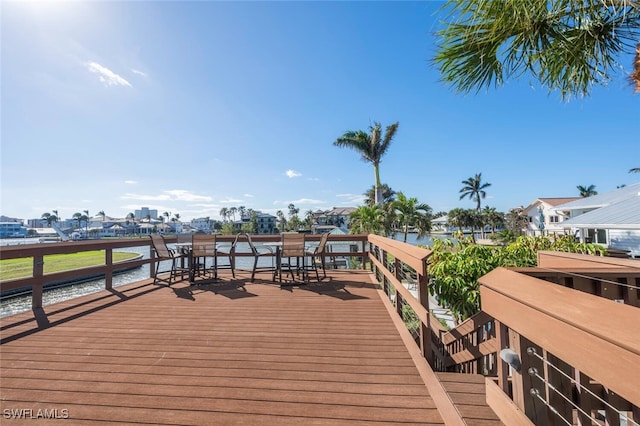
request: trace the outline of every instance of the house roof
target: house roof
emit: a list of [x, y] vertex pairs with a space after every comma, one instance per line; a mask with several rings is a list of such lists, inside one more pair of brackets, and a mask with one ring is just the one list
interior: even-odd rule
[[574, 210], [599, 208], [612, 205], [638, 195], [640, 192], [640, 182], [628, 185], [610, 192], [600, 194], [588, 197], [580, 198], [578, 200], [556, 206], [555, 210]]
[[538, 198], [524, 209], [524, 211], [528, 211], [535, 207], [539, 207], [539, 204], [544, 203], [553, 207], [571, 202], [577, 200], [582, 199], [579, 197], [559, 197], [555, 198]]
[[562, 222], [563, 227], [613, 229], [640, 230], [640, 193], [626, 199], [577, 216]]

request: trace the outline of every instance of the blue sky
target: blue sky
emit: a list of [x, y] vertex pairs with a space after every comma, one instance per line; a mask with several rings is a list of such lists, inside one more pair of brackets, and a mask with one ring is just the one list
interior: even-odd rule
[[483, 203], [503, 211], [532, 202], [537, 197], [578, 196], [577, 185], [595, 185], [600, 193], [640, 180], [640, 175], [627, 173], [631, 167], [640, 167], [640, 95], [634, 95], [625, 77], [632, 63], [631, 55], [620, 58], [624, 68], [607, 87], [596, 87], [589, 97], [565, 102], [525, 76], [496, 89], [463, 96], [444, 84], [432, 62], [441, 2], [139, 2], [2, 2], [1, 183], [0, 214], [29, 220], [56, 209], [64, 219], [84, 210], [120, 218], [142, 206], [180, 214], [182, 219], [205, 217], [218, 218], [221, 207], [243, 206], [274, 214], [293, 203], [302, 211], [362, 205], [362, 194], [374, 184], [373, 168], [354, 151], [333, 146], [333, 141], [347, 130], [365, 129], [376, 120], [385, 126], [399, 120], [399, 130], [380, 167], [381, 181], [438, 211], [474, 207], [472, 200], [458, 200], [462, 181], [479, 172], [491, 186]]

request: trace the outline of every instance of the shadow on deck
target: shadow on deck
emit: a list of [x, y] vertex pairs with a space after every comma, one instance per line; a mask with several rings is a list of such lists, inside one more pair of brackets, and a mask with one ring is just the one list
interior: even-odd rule
[[[449, 419], [441, 407], [442, 393], [437, 396], [423, 379], [426, 362], [418, 363], [398, 330], [370, 273], [363, 271], [330, 271], [330, 280], [301, 286], [282, 288], [262, 275], [252, 284], [245, 272], [233, 281], [227, 274], [220, 283], [191, 287], [184, 281], [168, 287], [147, 280], [50, 306], [38, 311], [2, 318], [0, 354], [2, 358], [0, 395], [5, 423], [47, 417], [69, 418], [64, 424], [94, 424], [108, 422], [167, 424], [464, 424], [458, 419]], [[458, 386], [474, 398], [457, 397], [482, 411], [483, 416], [462, 415], [473, 420], [467, 424], [498, 424], [482, 401], [470, 375], [467, 385]]]

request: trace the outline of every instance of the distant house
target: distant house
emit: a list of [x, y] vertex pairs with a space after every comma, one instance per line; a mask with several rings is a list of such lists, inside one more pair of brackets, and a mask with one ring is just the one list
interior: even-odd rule
[[556, 210], [570, 212], [570, 218], [562, 223], [563, 228], [577, 237], [582, 242], [591, 242], [603, 245], [609, 248], [628, 250], [633, 257], [640, 257], [640, 183], [635, 183], [610, 192], [587, 197], [561, 205], [556, 206]]
[[526, 235], [548, 235], [565, 233], [565, 229], [560, 225], [569, 218], [569, 212], [564, 210], [556, 210], [557, 206], [565, 204], [580, 199], [580, 197], [565, 197], [563, 198], [538, 198], [523, 210], [523, 214], [527, 216], [528, 220], [528, 227], [524, 230]]
[[[256, 214], [257, 234], [276, 234], [276, 216], [275, 216], [257, 211]], [[242, 226], [251, 222], [251, 217], [248, 215], [244, 215], [241, 220], [233, 222], [234, 230], [237, 232], [241, 232]]]
[[26, 236], [27, 232], [27, 228], [23, 226], [21, 222], [0, 222], [0, 238], [21, 238]]
[[325, 232], [329, 232], [335, 228], [339, 228], [346, 233], [348, 233], [350, 222], [350, 215], [357, 209], [354, 207], [334, 207], [330, 210], [324, 211], [318, 211], [314, 213], [314, 224], [312, 228], [313, 233], [317, 234]]

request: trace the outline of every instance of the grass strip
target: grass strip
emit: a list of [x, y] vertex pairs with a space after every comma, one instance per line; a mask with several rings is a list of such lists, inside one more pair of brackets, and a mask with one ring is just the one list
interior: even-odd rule
[[[65, 271], [80, 269], [96, 266], [105, 265], [105, 254], [104, 250], [98, 250], [69, 254], [62, 254], [48, 255], [44, 256], [44, 275]], [[33, 257], [26, 258], [0, 260], [0, 281], [31, 277], [33, 273]], [[139, 253], [121, 252], [113, 252], [113, 263], [129, 260], [138, 257]]]

